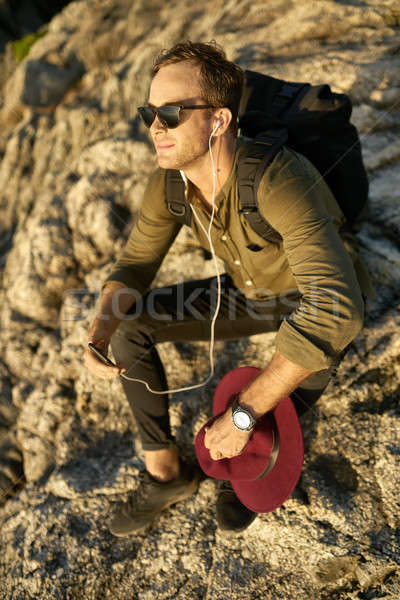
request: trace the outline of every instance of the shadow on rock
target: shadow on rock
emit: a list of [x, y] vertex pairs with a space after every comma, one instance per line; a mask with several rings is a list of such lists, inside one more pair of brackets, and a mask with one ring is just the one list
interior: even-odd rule
[[341, 454], [320, 454], [309, 466], [309, 475], [312, 475], [320, 494], [324, 496], [334, 504], [341, 504], [344, 508], [349, 502], [358, 489], [358, 480], [357, 473], [351, 465], [350, 461]]
[[75, 457], [57, 470], [56, 477], [63, 480], [66, 487], [78, 494], [83, 494], [90, 491], [102, 489], [108, 489], [113, 488], [119, 471], [120, 464], [132, 458], [134, 451], [133, 434], [124, 434], [114, 431], [110, 431], [96, 441], [96, 443]]

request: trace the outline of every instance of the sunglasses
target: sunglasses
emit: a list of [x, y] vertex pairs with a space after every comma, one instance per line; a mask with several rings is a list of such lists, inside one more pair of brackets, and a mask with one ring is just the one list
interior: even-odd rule
[[149, 106], [138, 107], [138, 111], [145, 125], [149, 128], [153, 123], [157, 114], [157, 116], [162, 125], [170, 129], [175, 128], [179, 125], [180, 119], [180, 112], [183, 110], [192, 110], [212, 108], [217, 108], [211, 105], [199, 105], [183, 106], [165, 105], [157, 108]]

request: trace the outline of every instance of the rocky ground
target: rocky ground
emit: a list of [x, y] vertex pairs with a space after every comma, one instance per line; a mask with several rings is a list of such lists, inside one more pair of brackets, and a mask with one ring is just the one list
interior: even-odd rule
[[[83, 600], [117, 599], [126, 600], [310, 600], [397, 600], [400, 596], [399, 452], [400, 298], [400, 11], [397, 0], [272, 0], [178, 1], [82, 0], [71, 3], [49, 23], [48, 33], [34, 45], [28, 57], [12, 71], [3, 88], [0, 148], [0, 328], [0, 484], [5, 502], [0, 511], [0, 600]], [[135, 427], [118, 381], [108, 382], [93, 378], [82, 365], [82, 355], [99, 288], [129, 233], [147, 176], [155, 165], [150, 145], [136, 117], [136, 107], [144, 100], [154, 53], [183, 38], [205, 41], [215, 38], [241, 66], [291, 80], [329, 83], [334, 90], [349, 93], [355, 104], [352, 121], [359, 127], [371, 188], [371, 218], [359, 232], [360, 251], [371, 272], [378, 297], [369, 301], [367, 321], [318, 406], [302, 420], [307, 454], [301, 480], [291, 499], [276, 512], [259, 516], [244, 534], [233, 540], [222, 538], [215, 526], [216, 481], [204, 480], [197, 495], [165, 512], [146, 534], [118, 540], [107, 531], [110, 518], [137, 483], [137, 475], [143, 464]], [[184, 457], [194, 461], [193, 437], [211, 413], [210, 399], [220, 377], [232, 367], [249, 364], [261, 367], [272, 354], [274, 335], [262, 335], [237, 342], [217, 343], [216, 375], [210, 385], [199, 392], [174, 395], [171, 408], [172, 425]], [[154, 284], [212, 273], [212, 266], [194, 244], [189, 232], [181, 233]], [[198, 381], [207, 375], [207, 345], [167, 344], [160, 350], [169, 358], [168, 376], [171, 386]]]

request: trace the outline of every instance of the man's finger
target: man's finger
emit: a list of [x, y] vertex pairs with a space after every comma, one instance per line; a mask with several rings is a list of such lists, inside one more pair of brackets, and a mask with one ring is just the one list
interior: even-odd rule
[[211, 458], [214, 460], [220, 460], [224, 458], [227, 458], [221, 453], [223, 452], [217, 451], [212, 452], [214, 453], [210, 453]]
[[205, 432], [204, 443], [205, 447], [208, 449], [210, 448], [209, 435], [209, 429], [207, 428], [205, 428]]

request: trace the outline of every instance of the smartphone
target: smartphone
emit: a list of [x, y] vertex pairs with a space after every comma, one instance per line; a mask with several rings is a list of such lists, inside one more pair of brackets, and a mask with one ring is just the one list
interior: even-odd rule
[[92, 343], [88, 343], [88, 346], [93, 353], [106, 365], [116, 367], [116, 365], [107, 357], [102, 354]]

